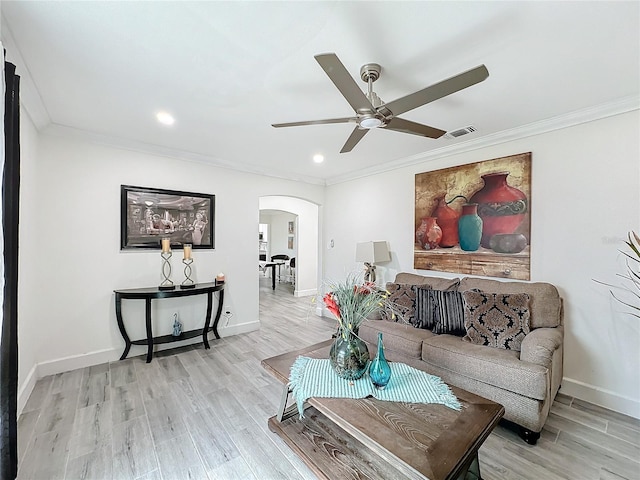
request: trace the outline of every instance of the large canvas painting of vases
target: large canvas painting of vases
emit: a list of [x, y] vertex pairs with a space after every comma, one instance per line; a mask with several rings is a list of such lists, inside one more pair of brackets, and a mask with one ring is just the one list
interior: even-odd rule
[[531, 198], [531, 153], [529, 152], [415, 175], [415, 187], [414, 268], [420, 270], [434, 270], [464, 274], [530, 280]]

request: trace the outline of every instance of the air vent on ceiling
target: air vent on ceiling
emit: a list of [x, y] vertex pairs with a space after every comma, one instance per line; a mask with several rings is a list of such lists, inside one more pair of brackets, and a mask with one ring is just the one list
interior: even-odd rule
[[477, 131], [476, 127], [472, 126], [469, 126], [452, 131], [446, 133], [444, 137], [451, 138], [457, 138]]

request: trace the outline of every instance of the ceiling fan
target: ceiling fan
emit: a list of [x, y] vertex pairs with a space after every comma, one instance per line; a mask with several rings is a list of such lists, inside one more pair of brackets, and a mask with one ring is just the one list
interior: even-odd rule
[[440, 138], [446, 131], [400, 118], [396, 116], [483, 81], [490, 75], [487, 68], [482, 65], [385, 104], [373, 90], [373, 84], [379, 77], [382, 69], [380, 65], [373, 63], [363, 65], [360, 70], [361, 79], [368, 84], [368, 93], [363, 93], [335, 53], [325, 53], [314, 57], [354, 110], [357, 116], [320, 120], [271, 124], [275, 128], [297, 126], [356, 122], [357, 125], [342, 148], [340, 153], [350, 152], [371, 128], [382, 128], [432, 138]]

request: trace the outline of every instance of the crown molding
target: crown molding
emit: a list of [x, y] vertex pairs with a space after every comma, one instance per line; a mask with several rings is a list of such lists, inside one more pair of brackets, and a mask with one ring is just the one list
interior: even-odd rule
[[60, 137], [88, 140], [100, 145], [142, 153], [153, 154], [174, 159], [193, 162], [246, 173], [323, 186], [325, 185], [324, 179], [302, 175], [293, 175], [287, 172], [280, 172], [256, 166], [233, 162], [210, 156], [117, 137], [100, 134], [59, 124], [53, 123], [35, 83], [16, 43], [4, 16], [0, 16], [1, 41], [7, 52], [6, 60], [15, 64], [17, 72], [21, 78], [21, 92], [20, 97], [21, 105], [30, 118], [39, 133]]
[[613, 102], [583, 109], [511, 129], [484, 136], [393, 161], [347, 174], [330, 178], [326, 180], [302, 175], [292, 175], [284, 172], [226, 160], [215, 157], [146, 143], [118, 137], [109, 136], [62, 125], [50, 123], [39, 131], [57, 136], [88, 140], [105, 146], [155, 155], [253, 174], [316, 185], [329, 186], [378, 174], [446, 157], [550, 132], [640, 109], [640, 95], [623, 98]]
[[6, 51], [5, 60], [6, 60], [16, 65], [16, 72], [20, 77], [20, 101], [22, 106], [39, 132], [52, 122], [48, 112], [27, 66], [17, 45], [4, 15], [0, 15], [0, 29], [2, 42]]
[[581, 124], [640, 109], [640, 95], [634, 95], [611, 102], [583, 109], [518, 127], [475, 138], [371, 167], [346, 174], [325, 179], [302, 175], [293, 175], [288, 172], [230, 161], [211, 156], [101, 134], [53, 123], [37, 88], [17, 46], [4, 16], [1, 16], [1, 40], [7, 52], [7, 60], [17, 65], [17, 72], [21, 77], [21, 103], [39, 132], [78, 139], [87, 139], [101, 145], [203, 164], [253, 174], [316, 185], [328, 186], [395, 170], [401, 168], [484, 148]]
[[224, 168], [239, 172], [271, 177], [298, 182], [325, 186], [325, 180], [308, 176], [287, 174], [256, 166], [226, 160], [215, 157], [128, 139], [100, 134], [72, 127], [52, 123], [40, 131], [44, 134], [57, 137], [74, 139], [84, 141], [89, 141], [96, 144], [133, 152], [156, 155], [173, 159], [203, 164], [212, 167]]
[[53, 123], [31, 74], [14, 39], [5, 17], [0, 15], [1, 41], [7, 52], [6, 60], [16, 64], [16, 70], [21, 78], [21, 89], [20, 100], [23, 108], [30, 118], [39, 133], [55, 136], [85, 140], [89, 140], [97, 144], [142, 153], [153, 154], [174, 159], [193, 162], [246, 173], [317, 185], [325, 185], [324, 179], [308, 176], [292, 174], [240, 163], [227, 161], [219, 158], [117, 137], [100, 134], [59, 124]]
[[475, 138], [470, 140], [425, 152], [412, 156], [385, 163], [384, 165], [367, 168], [348, 174], [332, 177], [326, 180], [326, 185], [328, 186], [395, 170], [401, 168], [484, 148], [516, 140], [546, 133], [594, 121], [640, 109], [640, 95], [634, 95], [604, 104], [579, 110], [522, 126]]

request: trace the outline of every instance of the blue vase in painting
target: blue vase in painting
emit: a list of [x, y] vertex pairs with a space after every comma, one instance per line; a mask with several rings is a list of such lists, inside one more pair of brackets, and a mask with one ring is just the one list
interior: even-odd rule
[[378, 339], [377, 352], [376, 356], [371, 363], [369, 369], [369, 375], [374, 386], [378, 389], [384, 389], [387, 385], [391, 377], [391, 369], [389, 364], [384, 355], [384, 349], [382, 339], [382, 333], [378, 332]]
[[477, 213], [477, 204], [466, 204], [462, 206], [462, 213], [458, 221], [459, 244], [461, 249], [465, 251], [476, 251], [479, 249], [481, 242], [483, 227], [483, 220]]

